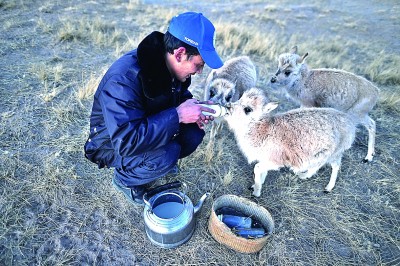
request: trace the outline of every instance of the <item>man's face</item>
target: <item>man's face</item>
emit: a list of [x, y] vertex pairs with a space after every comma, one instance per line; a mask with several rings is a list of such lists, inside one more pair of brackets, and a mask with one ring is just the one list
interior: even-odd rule
[[199, 55], [193, 55], [189, 56], [185, 53], [183, 54], [182, 55], [182, 60], [176, 65], [175, 72], [175, 76], [179, 81], [183, 82], [187, 80], [191, 75], [200, 74], [201, 74], [205, 64], [201, 56]]

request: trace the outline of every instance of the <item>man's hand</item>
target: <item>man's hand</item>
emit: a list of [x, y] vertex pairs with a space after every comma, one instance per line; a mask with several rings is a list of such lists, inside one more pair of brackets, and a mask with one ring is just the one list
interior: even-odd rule
[[205, 116], [205, 119], [203, 120], [200, 119], [196, 121], [196, 122], [200, 129], [204, 129], [204, 126], [207, 124], [211, 121], [213, 121], [214, 117], [212, 116]]
[[199, 127], [199, 128], [203, 129], [205, 124], [209, 124], [209, 121], [213, 121], [214, 117], [212, 116], [207, 116], [202, 113], [202, 111], [211, 112], [209, 113], [214, 113], [216, 112], [212, 109], [198, 104], [199, 102], [198, 100], [194, 99], [188, 99], [177, 107], [176, 109], [179, 117], [179, 122], [182, 123], [197, 123]]

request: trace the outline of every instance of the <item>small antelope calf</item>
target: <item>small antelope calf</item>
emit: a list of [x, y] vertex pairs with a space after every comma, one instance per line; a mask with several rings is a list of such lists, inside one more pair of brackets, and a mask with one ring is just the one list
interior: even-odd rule
[[350, 148], [355, 138], [356, 125], [348, 114], [332, 108], [301, 108], [278, 114], [273, 115], [269, 113], [279, 105], [274, 102], [269, 102], [267, 97], [263, 91], [257, 88], [252, 88], [244, 93], [238, 102], [232, 104], [229, 115], [225, 116], [226, 121], [234, 133], [238, 146], [247, 158], [248, 163], [257, 162], [254, 168], [254, 176], [253, 195], [259, 197], [261, 193], [261, 189], [269, 170], [278, 170], [282, 167], [288, 167], [302, 179], [311, 178], [324, 164], [330, 164], [332, 168], [330, 180], [324, 191], [330, 192], [334, 188], [344, 151]]
[[305, 62], [305, 58], [309, 55], [307, 53], [301, 57], [297, 53], [297, 45], [290, 52], [279, 55], [278, 62], [278, 69], [276, 73], [270, 80], [272, 88], [284, 91], [290, 98], [303, 107], [330, 107], [342, 111], [347, 112], [355, 118], [357, 124], [362, 124], [368, 131], [368, 152], [363, 162], [372, 161], [375, 150], [376, 123], [368, 114], [373, 108], [377, 102], [379, 94], [379, 89], [366, 79], [362, 77], [342, 70], [334, 69], [310, 69]]
[[[248, 56], [240, 56], [227, 60], [221, 68], [212, 70], [207, 77], [204, 90], [204, 100], [211, 100], [221, 105], [225, 106], [236, 101], [243, 95], [244, 91], [256, 85], [256, 77], [257, 79], [256, 68]], [[216, 118], [212, 125], [210, 133], [210, 141], [214, 140], [217, 133], [221, 127], [223, 118]]]

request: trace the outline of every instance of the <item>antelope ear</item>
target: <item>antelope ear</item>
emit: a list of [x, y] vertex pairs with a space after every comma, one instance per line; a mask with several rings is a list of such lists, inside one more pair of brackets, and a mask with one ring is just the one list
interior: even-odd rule
[[271, 102], [267, 103], [263, 108], [263, 112], [265, 113], [268, 113], [272, 111], [277, 108], [279, 104], [277, 103], [279, 102]]
[[299, 61], [299, 63], [303, 63], [305, 59], [308, 55], [308, 51], [307, 53], [303, 55]]
[[297, 51], [298, 47], [297, 46], [293, 46], [291, 49], [291, 53], [293, 54], [297, 54]]

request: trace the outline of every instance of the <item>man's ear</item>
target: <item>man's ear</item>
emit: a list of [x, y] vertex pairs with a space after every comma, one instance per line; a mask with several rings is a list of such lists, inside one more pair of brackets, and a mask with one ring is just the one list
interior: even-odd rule
[[180, 47], [174, 50], [174, 55], [177, 61], [177, 62], [181, 62], [184, 58], [184, 56], [186, 53], [186, 48], [184, 47]]

